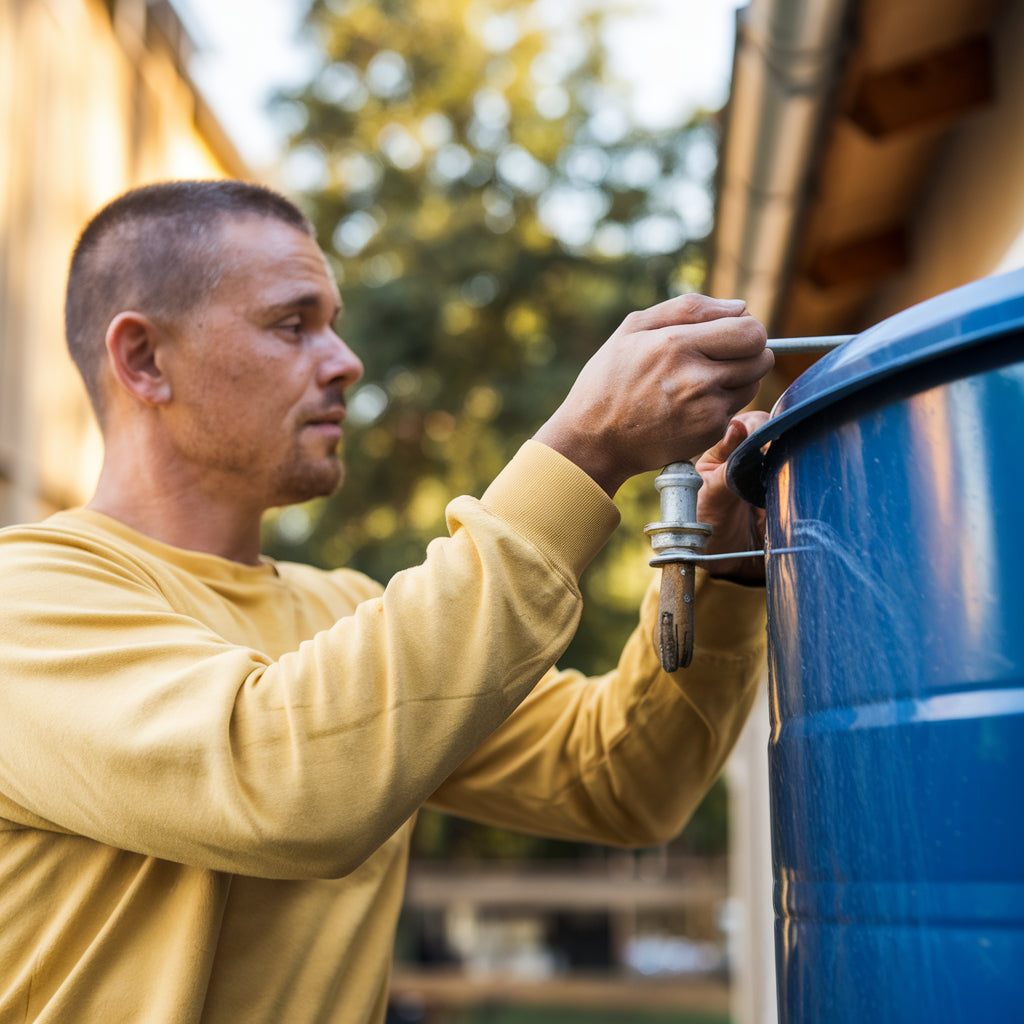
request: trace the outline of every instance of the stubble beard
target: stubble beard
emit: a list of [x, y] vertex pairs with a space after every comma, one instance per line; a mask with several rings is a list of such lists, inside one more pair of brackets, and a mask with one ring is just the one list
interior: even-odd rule
[[339, 490], [344, 480], [344, 465], [340, 451], [336, 451], [314, 461], [297, 450], [282, 468], [279, 476], [283, 498], [277, 505], [297, 504], [317, 498], [330, 496]]

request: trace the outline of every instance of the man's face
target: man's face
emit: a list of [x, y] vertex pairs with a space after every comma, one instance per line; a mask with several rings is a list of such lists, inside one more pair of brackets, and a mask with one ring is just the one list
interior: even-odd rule
[[255, 216], [224, 221], [221, 237], [227, 273], [209, 300], [173, 327], [174, 342], [170, 349], [173, 400], [166, 411], [178, 458], [184, 458], [198, 485], [238, 496], [238, 500], [268, 508], [331, 493], [341, 484], [342, 468], [338, 454], [345, 411], [344, 390], [362, 376], [362, 363], [333, 330], [341, 306], [335, 281], [314, 239], [282, 221]]

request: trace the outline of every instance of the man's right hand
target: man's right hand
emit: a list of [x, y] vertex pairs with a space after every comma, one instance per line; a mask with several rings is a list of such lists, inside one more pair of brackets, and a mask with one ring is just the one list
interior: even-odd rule
[[629, 314], [617, 330], [586, 364], [563, 403], [534, 437], [576, 463], [612, 496], [628, 477], [698, 456], [721, 438], [732, 415], [754, 400], [759, 382], [775, 363], [762, 324], [748, 313], [742, 300], [719, 300], [693, 294], [673, 298], [650, 308]]

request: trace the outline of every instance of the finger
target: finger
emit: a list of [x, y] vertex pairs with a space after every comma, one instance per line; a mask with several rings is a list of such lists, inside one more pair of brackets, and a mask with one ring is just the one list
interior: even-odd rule
[[646, 309], [634, 312], [627, 317], [623, 324], [631, 333], [658, 329], [685, 324], [695, 324], [709, 322], [728, 317], [739, 317], [746, 314], [746, 303], [742, 300], [723, 300], [697, 294], [687, 294], [671, 298]]
[[759, 429], [770, 419], [769, 413], [762, 410], [746, 410], [739, 413], [734, 417], [744, 428], [747, 436]]
[[690, 386], [699, 385], [709, 398], [720, 400], [722, 404], [721, 426], [723, 430], [729, 419], [752, 403], [756, 398], [762, 379], [771, 367], [771, 356], [762, 354], [756, 357], [729, 361], [719, 360], [704, 360], [682, 363], [671, 368], [671, 380], [681, 388], [680, 393], [684, 395]]
[[724, 463], [746, 438], [767, 421], [769, 415], [762, 411], [751, 410], [736, 414], [730, 421], [722, 439], [705, 453], [700, 462], [720, 464]]
[[[728, 390], [742, 389], [752, 385], [756, 386], [770, 372], [774, 365], [774, 357], [770, 350], [764, 349], [755, 355], [746, 357], [739, 357], [729, 360], [710, 360], [705, 364], [723, 389]], [[736, 407], [737, 411], [748, 403], [744, 402], [741, 406]]]
[[748, 435], [747, 427], [741, 419], [734, 417], [728, 424], [724, 437], [707, 451], [701, 461], [710, 463], [723, 464]]
[[695, 336], [700, 340], [702, 353], [710, 359], [719, 360], [734, 360], [754, 356], [761, 357], [767, 355], [768, 370], [774, 365], [774, 354], [767, 347], [767, 331], [759, 320], [748, 314], [732, 320], [694, 326]]
[[[693, 351], [711, 360], [726, 361], [759, 356], [766, 351], [766, 331], [760, 322], [748, 314], [739, 316], [686, 324], [674, 324], [649, 332], [647, 336], [656, 343], [663, 344], [668, 342], [685, 345]], [[774, 366], [774, 354], [769, 354], [768, 367]]]

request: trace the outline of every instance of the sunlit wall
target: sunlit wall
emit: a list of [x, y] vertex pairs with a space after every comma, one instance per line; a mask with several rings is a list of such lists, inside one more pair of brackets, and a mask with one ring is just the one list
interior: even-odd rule
[[167, 3], [127, 0], [22, 0], [0, 6], [0, 523], [30, 519], [86, 499], [95, 481], [100, 452], [98, 436], [83, 390], [63, 345], [63, 285], [70, 250], [83, 221], [107, 200], [135, 184], [173, 177], [212, 177], [245, 172], [182, 71], [190, 44]]

